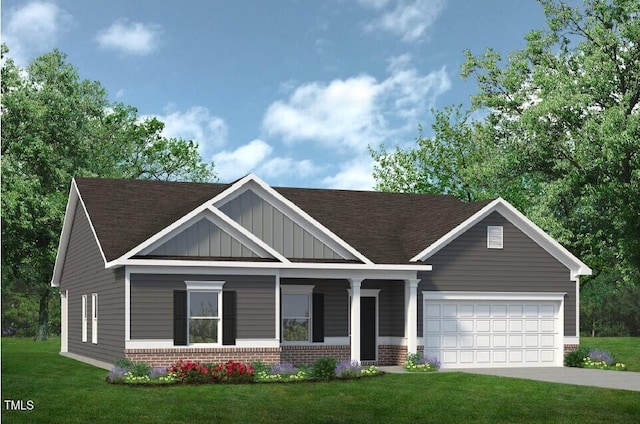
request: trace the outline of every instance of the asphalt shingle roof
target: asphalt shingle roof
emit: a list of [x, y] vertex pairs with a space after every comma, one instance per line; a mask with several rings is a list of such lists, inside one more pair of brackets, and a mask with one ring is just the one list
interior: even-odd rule
[[[319, 189], [285, 188], [274, 187], [274, 189], [375, 263], [398, 264], [408, 263], [410, 259], [485, 206], [489, 201], [466, 203], [448, 195], [409, 194]], [[77, 186], [101, 245], [107, 261], [116, 259], [202, 204], [229, 188], [231, 184], [189, 183], [140, 180], [123, 180], [76, 178]]]

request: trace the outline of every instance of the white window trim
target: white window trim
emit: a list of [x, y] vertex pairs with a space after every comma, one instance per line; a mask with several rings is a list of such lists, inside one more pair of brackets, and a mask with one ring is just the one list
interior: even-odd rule
[[[222, 320], [223, 314], [222, 295], [222, 291], [225, 281], [185, 281], [187, 289], [187, 310], [188, 314], [187, 321], [187, 338], [188, 346], [207, 347], [217, 347], [222, 346]], [[190, 312], [191, 311], [190, 304], [190, 292], [213, 292], [217, 293], [218, 304], [217, 343], [192, 343], [188, 340], [190, 335], [189, 328], [190, 322], [192, 318]], [[212, 320], [216, 318], [208, 318]], [[193, 317], [197, 319], [198, 317]]]
[[98, 293], [92, 293], [92, 343], [97, 345], [98, 341]]
[[280, 288], [282, 298], [286, 295], [301, 294], [308, 295], [308, 309], [309, 313], [308, 338], [304, 341], [284, 341], [284, 323], [285, 317], [283, 311], [280, 321], [282, 340], [281, 344], [290, 346], [301, 345], [312, 345], [313, 323], [312, 321], [313, 313], [313, 290], [316, 285], [281, 285]]
[[87, 322], [88, 318], [87, 313], [87, 295], [82, 295], [81, 301], [82, 303], [82, 317], [81, 315], [82, 323], [82, 330], [81, 339], [83, 343], [87, 343]]
[[[492, 249], [503, 249], [504, 243], [504, 230], [503, 226], [493, 226], [489, 225], [491, 226], [487, 226], [487, 248]], [[497, 237], [500, 237], [498, 242]]]

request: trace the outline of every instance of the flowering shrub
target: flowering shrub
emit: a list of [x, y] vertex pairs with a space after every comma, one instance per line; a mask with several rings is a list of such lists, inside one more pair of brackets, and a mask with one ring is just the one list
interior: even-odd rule
[[168, 375], [174, 377], [177, 381], [187, 384], [204, 384], [227, 383], [247, 383], [254, 381], [254, 374], [252, 366], [243, 363], [230, 360], [225, 363], [217, 364], [205, 364], [197, 362], [180, 360], [168, 369]]
[[609, 352], [598, 349], [591, 349], [583, 347], [579, 347], [578, 349], [565, 355], [565, 366], [607, 370], [618, 370], [623, 371], [627, 369], [624, 363], [616, 363], [614, 358]]
[[264, 369], [257, 374], [256, 377], [257, 381], [263, 382], [278, 381], [295, 381], [309, 379], [309, 373], [304, 369], [298, 368], [290, 363], [282, 363], [280, 364], [275, 364], [269, 370]]
[[354, 378], [360, 376], [362, 368], [359, 362], [355, 360], [351, 361], [347, 360], [348, 361], [342, 361], [338, 363], [335, 369], [335, 373], [336, 377], [341, 378]]
[[107, 381], [109, 382], [116, 383], [123, 382], [128, 372], [127, 369], [120, 367], [117, 366], [112, 369], [111, 370], [107, 376]]
[[434, 356], [425, 356], [421, 353], [416, 353], [414, 354], [408, 354], [406, 362], [405, 367], [408, 371], [424, 372], [437, 371], [440, 369], [441, 364], [439, 360]]
[[162, 368], [152, 368], [146, 363], [126, 361], [118, 361], [113, 369], [109, 373], [106, 378], [107, 382], [114, 383], [141, 384], [167, 384], [174, 383], [175, 379], [167, 373], [166, 369]]

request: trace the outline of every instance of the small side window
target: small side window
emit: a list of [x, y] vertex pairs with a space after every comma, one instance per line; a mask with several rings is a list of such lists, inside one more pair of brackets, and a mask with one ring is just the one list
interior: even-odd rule
[[491, 249], [503, 249], [503, 226], [487, 226], [487, 247]]

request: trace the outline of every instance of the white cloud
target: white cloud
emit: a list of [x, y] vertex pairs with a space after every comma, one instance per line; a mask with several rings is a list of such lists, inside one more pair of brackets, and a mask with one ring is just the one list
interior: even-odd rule
[[337, 79], [325, 84], [318, 82], [312, 82], [299, 85], [286, 100], [277, 101], [270, 106], [263, 117], [263, 129], [269, 135], [280, 135], [286, 142], [313, 141], [327, 147], [339, 150], [340, 153], [353, 152], [360, 154], [370, 145], [376, 145], [391, 138], [398, 132], [409, 130], [415, 131], [419, 122], [419, 114], [428, 112], [429, 107], [433, 105], [435, 98], [450, 88], [451, 82], [444, 68], [424, 75], [411, 66], [411, 57], [406, 55], [391, 59], [388, 69], [389, 75], [385, 80], [379, 82], [369, 75], [361, 75], [343, 80]]
[[266, 161], [266, 162], [259, 167], [258, 173], [266, 178], [279, 178], [287, 176], [292, 176], [300, 178], [305, 178], [315, 174], [321, 170], [313, 164], [313, 162], [307, 159], [298, 161], [289, 157], [276, 157]]
[[282, 135], [286, 141], [315, 140], [333, 145], [356, 149], [366, 146], [366, 141], [377, 135], [371, 133], [380, 129], [381, 123], [374, 121], [380, 117], [375, 109], [379, 88], [373, 77], [365, 75], [344, 80], [335, 80], [326, 85], [316, 82], [304, 84], [297, 88], [287, 101], [277, 101], [269, 107], [263, 119], [263, 127], [269, 135]]
[[373, 159], [367, 156], [361, 156], [341, 164], [339, 172], [332, 176], [325, 177], [322, 182], [327, 187], [336, 189], [355, 190], [372, 190], [375, 184], [373, 176]]
[[155, 115], [159, 120], [166, 123], [162, 134], [167, 137], [193, 140], [199, 143], [199, 150], [205, 161], [209, 161], [214, 151], [222, 146], [226, 143], [228, 134], [228, 128], [225, 122], [222, 118], [212, 115], [206, 107], [198, 106], [194, 106], [185, 111], [180, 111], [174, 110], [170, 104], [165, 110], [165, 114], [161, 115]]
[[433, 25], [440, 13], [444, 7], [444, 0], [357, 0], [361, 5], [377, 11], [380, 15], [365, 25], [366, 29], [371, 32], [381, 30], [401, 37], [404, 41], [411, 42], [422, 40], [427, 36], [429, 28]]
[[10, 49], [9, 55], [18, 66], [26, 66], [30, 59], [55, 47], [59, 34], [73, 25], [73, 19], [65, 10], [50, 2], [34, 1], [22, 7], [7, 11], [8, 18], [2, 32], [2, 40]]
[[273, 149], [269, 144], [259, 139], [255, 139], [247, 144], [243, 145], [232, 151], [223, 151], [214, 155], [213, 159], [216, 171], [221, 181], [232, 181], [247, 174], [252, 171], [262, 163], [271, 153]]
[[160, 25], [149, 23], [130, 22], [124, 18], [113, 23], [108, 29], [101, 31], [97, 34], [96, 39], [100, 47], [115, 50], [125, 54], [138, 55], [146, 55], [157, 49], [161, 29]]

